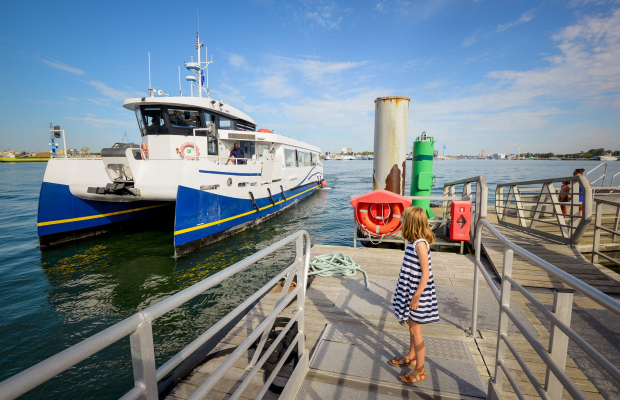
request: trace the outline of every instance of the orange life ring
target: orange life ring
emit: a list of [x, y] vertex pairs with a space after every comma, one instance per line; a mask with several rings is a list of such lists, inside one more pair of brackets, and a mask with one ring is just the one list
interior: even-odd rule
[[[381, 236], [390, 235], [397, 232], [399, 230], [401, 223], [401, 216], [404, 209], [402, 204], [398, 203], [362, 203], [357, 210], [357, 215], [363, 229], [374, 236]], [[387, 217], [381, 218], [372, 215], [371, 208], [376, 205], [382, 208], [384, 208], [386, 204], [390, 210]]]
[[146, 142], [143, 142], [141, 145], [141, 150], [143, 160], [148, 158], [148, 146]]
[[185, 155], [184, 151], [187, 147], [191, 147], [194, 148], [194, 144], [191, 142], [184, 142], [179, 149], [179, 153], [181, 157], [181, 158], [185, 158], [188, 160], [194, 160], [200, 155], [199, 148], [196, 144], [195, 151], [196, 156], [188, 155], [186, 158]]

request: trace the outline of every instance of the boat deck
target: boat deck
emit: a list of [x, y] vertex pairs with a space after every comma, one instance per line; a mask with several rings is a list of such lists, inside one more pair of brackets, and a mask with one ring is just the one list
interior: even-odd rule
[[[308, 290], [305, 310], [306, 348], [310, 350], [310, 370], [298, 395], [298, 399], [350, 398], [371, 399], [423, 398], [482, 398], [486, 396], [488, 378], [493, 374], [497, 333], [498, 305], [485, 281], [480, 277], [479, 334], [473, 339], [467, 331], [470, 325], [474, 263], [472, 255], [432, 252], [432, 268], [438, 293], [441, 322], [425, 326], [423, 331], [427, 348], [427, 365], [428, 379], [417, 387], [403, 386], [396, 377], [407, 370], [390, 367], [387, 363], [390, 358], [404, 354], [408, 347], [408, 330], [399, 325], [389, 309], [404, 253], [398, 250], [358, 248], [316, 245], [312, 249], [312, 256], [330, 253], [348, 254], [368, 272], [371, 291], [365, 291], [363, 276], [359, 273], [353, 277], [317, 277]], [[618, 342], [620, 328], [610, 323], [605, 311], [589, 299], [576, 294], [574, 299], [573, 328], [581, 335], [589, 335], [589, 343], [600, 342], [600, 352], [609, 357]], [[569, 348], [567, 372], [590, 399], [616, 398], [620, 395], [620, 387], [615, 386], [599, 371], [586, 362], [576, 349]], [[273, 308], [278, 295], [273, 293], [268, 295], [230, 333], [216, 350], [223, 350], [239, 345]], [[226, 358], [220, 357], [201, 365], [187, 378], [173, 389], [167, 400], [187, 399], [194, 391]], [[513, 300], [521, 319], [546, 347], [549, 339], [548, 325], [518, 292], [513, 292]], [[244, 370], [252, 354], [251, 350], [246, 358], [241, 359], [211, 393], [208, 398], [223, 399], [228, 398], [248, 371]], [[513, 325], [509, 330], [509, 335], [540, 381], [544, 382], [546, 367]], [[514, 358], [507, 354], [507, 363], [527, 398], [539, 398]], [[553, 303], [552, 289], [541, 287], [532, 290], [535, 297], [547, 306]], [[261, 373], [244, 392], [242, 398], [254, 398], [263, 383]], [[608, 326], [603, 332], [588, 333], [593, 321]], [[504, 399], [517, 398], [506, 381]], [[290, 316], [297, 307], [293, 302], [281, 315]], [[485, 261], [487, 269], [494, 276], [493, 264]], [[268, 391], [265, 398], [274, 399], [279, 395]]]

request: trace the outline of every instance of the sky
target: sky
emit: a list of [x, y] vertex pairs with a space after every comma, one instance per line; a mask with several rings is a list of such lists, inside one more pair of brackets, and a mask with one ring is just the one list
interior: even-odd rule
[[[162, 2], [155, 1], [91, 2], [6, 2], [0, 17], [0, 149], [49, 151], [49, 122], [66, 130], [68, 148], [88, 147], [94, 152], [121, 140], [125, 131], [136, 142], [141, 141], [134, 114], [121, 106], [124, 98], [148, 95], [148, 55], [150, 51], [152, 86], [174, 96], [179, 95], [178, 65], [183, 78], [189, 74], [182, 63], [196, 57], [195, 42], [199, 12], [201, 38], [214, 62], [209, 67], [210, 95], [247, 113], [263, 128], [319, 146], [324, 151], [339, 151], [344, 145], [356, 151], [373, 151], [375, 98], [387, 96], [410, 97], [408, 147], [423, 130], [436, 139], [436, 150], [446, 145], [446, 155], [477, 154], [483, 149], [493, 153], [516, 153], [520, 142], [522, 152], [576, 152], [596, 148], [620, 150], [620, 1], [593, 0], [543, 1], [511, 0], [278, 1], [236, 1]], [[190, 85], [183, 80], [183, 96], [190, 94]]]

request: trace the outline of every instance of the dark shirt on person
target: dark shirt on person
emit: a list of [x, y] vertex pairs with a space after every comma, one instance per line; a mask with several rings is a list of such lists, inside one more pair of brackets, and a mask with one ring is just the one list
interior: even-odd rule
[[[230, 155], [235, 157], [235, 159], [239, 159], [245, 158], [245, 155], [242, 149], [240, 147], [236, 149], [234, 148], [231, 150]], [[243, 160], [239, 160], [239, 161], [236, 160], [236, 163], [243, 163]]]

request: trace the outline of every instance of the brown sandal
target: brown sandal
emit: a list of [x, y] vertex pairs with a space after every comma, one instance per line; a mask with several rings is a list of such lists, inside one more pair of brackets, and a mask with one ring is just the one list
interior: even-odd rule
[[405, 356], [398, 358], [394, 358], [393, 360], [389, 361], [389, 365], [396, 367], [400, 367], [404, 366], [411, 367], [415, 368], [416, 364], [416, 359], [412, 359], [410, 360], [405, 354]]
[[418, 372], [414, 370], [413, 370], [408, 373], [404, 375], [398, 377], [398, 380], [402, 383], [410, 385], [414, 385], [418, 383], [427, 379], [427, 376], [425, 370], [421, 371], [423, 372]]

